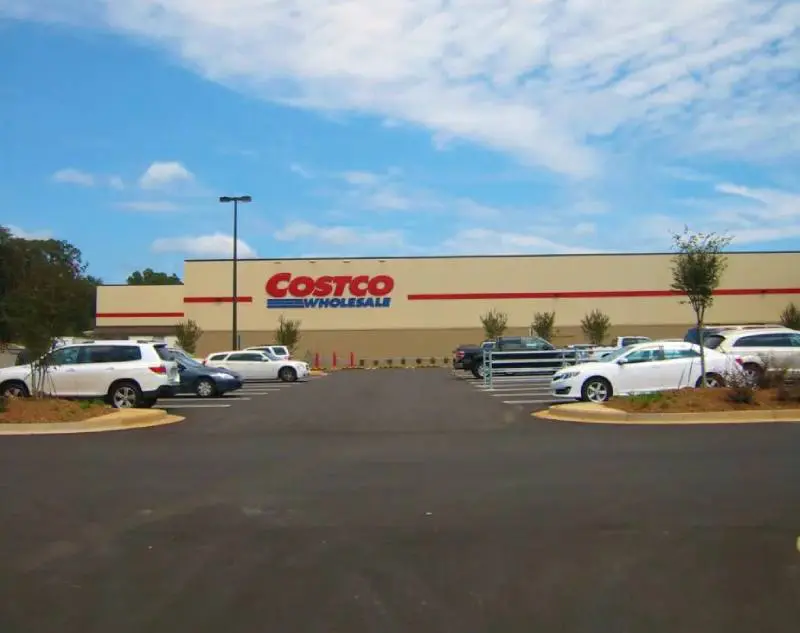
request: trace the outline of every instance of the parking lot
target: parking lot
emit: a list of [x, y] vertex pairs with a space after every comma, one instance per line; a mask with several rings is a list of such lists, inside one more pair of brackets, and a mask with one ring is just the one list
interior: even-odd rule
[[535, 409], [546, 408], [555, 402], [550, 395], [550, 376], [522, 375], [493, 376], [491, 388], [486, 386], [483, 379], [476, 378], [469, 372], [454, 369], [453, 376], [481, 393], [498, 400], [502, 404]]
[[154, 408], [164, 409], [179, 415], [185, 415], [185, 412], [196, 409], [226, 409], [240, 405], [246, 402], [259, 401], [269, 396], [276, 396], [282, 391], [293, 389], [307, 382], [323, 379], [325, 376], [311, 376], [306, 379], [293, 383], [289, 383], [278, 381], [247, 381], [241, 389], [220, 396], [202, 398], [192, 394], [180, 394], [174, 397], [159, 399]]
[[248, 387], [249, 394], [216, 403], [177, 402], [174, 407], [223, 403], [230, 406], [175, 409], [186, 421], [162, 427], [104, 434], [2, 438], [0, 445], [0, 631], [46, 633], [198, 633], [274, 631], [351, 633], [436, 632], [624, 631], [730, 633], [793, 632], [800, 618], [800, 459], [800, 425], [681, 427], [590, 426], [541, 422], [531, 417], [528, 404], [509, 405], [442, 370], [346, 371], [272, 390], [260, 384]]

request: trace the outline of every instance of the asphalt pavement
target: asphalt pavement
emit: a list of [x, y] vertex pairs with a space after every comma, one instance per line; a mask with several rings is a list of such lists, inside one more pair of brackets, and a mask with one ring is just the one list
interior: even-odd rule
[[0, 630], [4, 633], [179, 633], [281, 631], [296, 633], [467, 633], [490, 632], [795, 633], [800, 623], [800, 425], [661, 427], [594, 426], [536, 421], [523, 406], [507, 406], [440, 369], [343, 372], [220, 408], [186, 409], [183, 424], [108, 434], [0, 438]]

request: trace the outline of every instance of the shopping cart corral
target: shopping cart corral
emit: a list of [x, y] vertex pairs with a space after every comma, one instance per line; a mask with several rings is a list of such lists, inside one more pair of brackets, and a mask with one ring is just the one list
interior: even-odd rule
[[555, 350], [527, 350], [499, 351], [492, 349], [484, 349], [483, 356], [483, 361], [478, 373], [482, 376], [484, 388], [492, 389], [497, 377], [529, 377], [539, 382], [549, 381], [550, 376], [563, 367], [573, 365], [584, 360], [580, 351], [559, 349]]

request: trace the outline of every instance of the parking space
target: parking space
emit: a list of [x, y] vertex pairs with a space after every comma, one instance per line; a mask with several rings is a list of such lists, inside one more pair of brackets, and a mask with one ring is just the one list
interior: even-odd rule
[[176, 412], [195, 409], [226, 409], [265, 398], [269, 396], [275, 396], [281, 392], [301, 387], [306, 383], [322, 379], [322, 376], [312, 376], [307, 379], [292, 383], [277, 381], [247, 381], [241, 389], [219, 396], [202, 398], [192, 394], [180, 394], [173, 397], [159, 399], [154, 408], [163, 409]]
[[497, 376], [493, 377], [491, 389], [485, 385], [483, 379], [475, 378], [471, 373], [462, 371], [454, 371], [453, 375], [466, 383], [476, 390], [507, 405], [529, 406], [535, 408], [549, 406], [555, 402], [549, 393], [550, 376], [519, 375]]

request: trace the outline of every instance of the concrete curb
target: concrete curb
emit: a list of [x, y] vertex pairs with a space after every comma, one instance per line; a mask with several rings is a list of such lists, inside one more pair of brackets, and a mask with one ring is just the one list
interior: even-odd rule
[[532, 416], [545, 420], [596, 424], [684, 425], [771, 423], [794, 423], [800, 421], [800, 409], [751, 410], [701, 413], [631, 413], [596, 404], [584, 403], [572, 403], [552, 406], [545, 410], [532, 413]]
[[77, 422], [0, 424], [0, 435], [35, 435], [68, 434], [118, 431], [159, 426], [176, 423], [184, 420], [185, 418], [168, 414], [165, 410], [157, 409], [127, 409]]
[[310, 375], [313, 376], [326, 376], [328, 375], [326, 371], [314, 369], [315, 370], [310, 370]]

